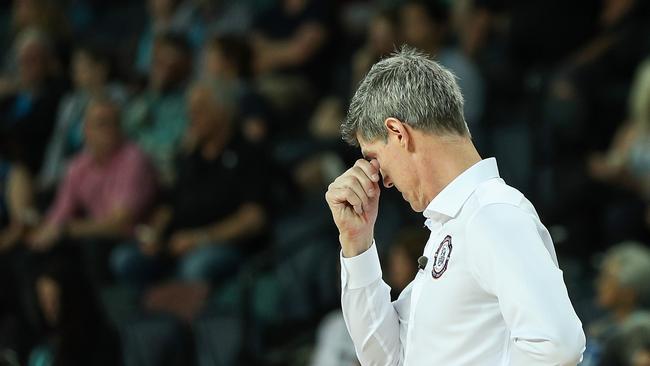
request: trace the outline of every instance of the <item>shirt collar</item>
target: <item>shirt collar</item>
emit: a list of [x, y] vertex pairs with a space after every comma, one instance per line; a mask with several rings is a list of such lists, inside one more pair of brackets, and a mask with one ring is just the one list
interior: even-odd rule
[[422, 214], [428, 219], [433, 219], [437, 214], [441, 214], [447, 217], [455, 217], [458, 212], [465, 202], [478, 186], [481, 183], [490, 179], [500, 178], [497, 165], [495, 158], [488, 158], [478, 162], [462, 173], [453, 180], [432, 200]]

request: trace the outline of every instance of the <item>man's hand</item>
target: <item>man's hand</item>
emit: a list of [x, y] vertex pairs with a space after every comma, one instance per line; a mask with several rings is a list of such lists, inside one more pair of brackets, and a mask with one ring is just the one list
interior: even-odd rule
[[181, 230], [174, 233], [171, 237], [169, 241], [169, 247], [170, 253], [174, 256], [179, 257], [189, 252], [197, 247], [201, 244], [201, 240], [202, 236], [200, 232], [192, 230]]
[[374, 226], [377, 217], [380, 192], [379, 181], [379, 164], [377, 160], [367, 161], [363, 159], [358, 159], [354, 166], [345, 172], [329, 185], [325, 197], [333, 216], [334, 221], [339, 231], [343, 255], [347, 257], [353, 257], [365, 251], [372, 245]]
[[135, 227], [134, 234], [140, 249], [142, 253], [149, 256], [153, 256], [159, 253], [161, 246], [160, 244], [161, 240], [161, 235], [153, 227], [146, 225], [139, 225]]
[[49, 224], [45, 224], [36, 230], [36, 232], [28, 238], [27, 243], [28, 247], [32, 250], [42, 252], [46, 251], [53, 247], [56, 243], [62, 236], [62, 231], [60, 225]]

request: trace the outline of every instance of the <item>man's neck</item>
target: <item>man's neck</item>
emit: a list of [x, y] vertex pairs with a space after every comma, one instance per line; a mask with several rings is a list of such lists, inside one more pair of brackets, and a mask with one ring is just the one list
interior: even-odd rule
[[225, 147], [230, 139], [231, 132], [229, 127], [224, 129], [219, 132], [219, 133], [212, 136], [207, 140], [205, 142], [201, 148], [201, 153], [204, 158], [208, 160], [213, 160], [220, 156]]
[[482, 159], [470, 139], [466, 137], [454, 136], [438, 136], [434, 138], [437, 140], [437, 144], [425, 144], [421, 158], [417, 159], [418, 176], [422, 178], [421, 184], [423, 184], [422, 190], [428, 203], [431, 202], [441, 191], [455, 179]]

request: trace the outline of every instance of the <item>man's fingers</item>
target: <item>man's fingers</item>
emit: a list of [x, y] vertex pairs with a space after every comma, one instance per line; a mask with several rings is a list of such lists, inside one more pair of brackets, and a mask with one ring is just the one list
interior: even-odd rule
[[367, 197], [373, 197], [377, 195], [378, 185], [376, 182], [372, 181], [360, 167], [355, 166], [349, 170], [349, 174], [356, 179]]
[[343, 188], [347, 188], [353, 191], [358, 197], [361, 201], [364, 206], [364, 208], [368, 205], [369, 201], [369, 195], [366, 188], [365, 188], [360, 180], [354, 176], [348, 176], [342, 180], [341, 184], [342, 184]]
[[337, 188], [330, 189], [331, 195], [331, 199], [333, 203], [337, 204], [344, 204], [352, 206], [357, 214], [361, 215], [363, 212], [363, 205], [362, 201], [353, 190], [345, 187], [341, 187]]
[[[374, 164], [374, 165], [370, 162], [364, 159], [360, 159], [355, 162], [354, 167], [360, 168], [369, 179], [373, 182], [379, 182], [379, 167], [378, 163]], [[372, 160], [376, 162], [375, 158]]]

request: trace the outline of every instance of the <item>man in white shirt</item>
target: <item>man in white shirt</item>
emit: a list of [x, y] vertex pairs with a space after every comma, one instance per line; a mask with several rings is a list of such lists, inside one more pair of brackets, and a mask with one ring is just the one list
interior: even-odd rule
[[[364, 157], [329, 186], [326, 199], [340, 233], [343, 315], [362, 365], [575, 365], [580, 361], [585, 342], [582, 326], [570, 302], [549, 233], [540, 221], [532, 204], [517, 190], [505, 184], [499, 176], [495, 159], [482, 160], [473, 144], [463, 116], [463, 98], [453, 75], [434, 61], [411, 48], [403, 48], [392, 56], [375, 64], [364, 79], [353, 97], [342, 131], [345, 140], [361, 147]], [[418, 274], [395, 302], [390, 302], [390, 289], [383, 280], [373, 234], [380, 194], [380, 174], [386, 189], [395, 186], [415, 211], [423, 213], [431, 235], [425, 246]]]

